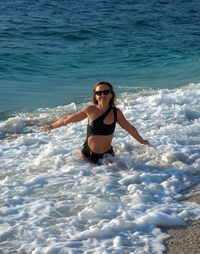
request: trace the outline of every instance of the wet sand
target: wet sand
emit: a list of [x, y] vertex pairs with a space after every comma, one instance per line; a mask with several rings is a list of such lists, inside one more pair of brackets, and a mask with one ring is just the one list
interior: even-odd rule
[[[188, 221], [186, 226], [182, 227], [170, 227], [166, 229], [166, 231], [170, 236], [171, 237], [167, 240], [166, 245], [167, 251], [164, 253], [171, 254], [200, 254], [200, 217], [199, 219]], [[199, 204], [200, 204], [200, 184], [198, 184], [191, 189], [186, 192], [186, 200], [189, 202], [195, 202]], [[188, 197], [188, 193], [193, 195]]]

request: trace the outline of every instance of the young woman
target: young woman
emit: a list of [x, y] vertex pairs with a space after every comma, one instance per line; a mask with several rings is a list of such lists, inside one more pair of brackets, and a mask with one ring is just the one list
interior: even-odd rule
[[110, 154], [114, 157], [114, 153], [111, 143], [112, 145], [113, 134], [115, 130], [116, 122], [131, 135], [135, 139], [142, 144], [149, 145], [148, 140], [144, 140], [140, 135], [134, 126], [130, 124], [119, 109], [115, 107], [115, 93], [111, 84], [107, 82], [101, 81], [94, 86], [93, 91], [93, 104], [82, 109], [78, 112], [70, 115], [65, 116], [50, 125], [43, 128], [44, 131], [50, 131], [61, 126], [80, 121], [86, 118], [88, 119], [87, 133], [87, 137], [81, 151], [83, 157], [90, 162], [98, 164], [99, 160], [103, 158], [105, 154]]

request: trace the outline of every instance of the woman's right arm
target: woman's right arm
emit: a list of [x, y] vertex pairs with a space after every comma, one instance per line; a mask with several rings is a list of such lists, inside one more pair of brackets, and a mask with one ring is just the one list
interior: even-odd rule
[[85, 114], [85, 109], [82, 109], [81, 111], [74, 113], [70, 115], [65, 116], [49, 125], [44, 126], [42, 129], [44, 131], [51, 131], [53, 129], [58, 128], [64, 125], [66, 125], [70, 123], [78, 122], [86, 118], [87, 116], [86, 112]]

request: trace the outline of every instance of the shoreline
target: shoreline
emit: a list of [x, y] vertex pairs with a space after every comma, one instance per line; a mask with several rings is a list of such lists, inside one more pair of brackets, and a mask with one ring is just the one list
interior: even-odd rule
[[[186, 226], [179, 226], [169, 227], [165, 228], [165, 232], [171, 236], [165, 241], [165, 243], [166, 249], [165, 254], [188, 254], [188, 253], [192, 254], [196, 254], [200, 253], [200, 216], [199, 218], [190, 220], [188, 221], [187, 222]], [[186, 193], [184, 200], [188, 202], [194, 202], [200, 204], [200, 183], [199, 183], [185, 191], [185, 195]]]

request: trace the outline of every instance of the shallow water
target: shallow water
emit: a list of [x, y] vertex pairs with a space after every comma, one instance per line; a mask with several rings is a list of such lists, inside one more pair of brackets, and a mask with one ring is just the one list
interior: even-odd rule
[[167, 236], [159, 226], [184, 225], [187, 220], [200, 215], [200, 206], [194, 203], [180, 202], [182, 196], [181, 191], [199, 181], [200, 165], [200, 84], [191, 84], [187, 86], [170, 90], [147, 90], [137, 93], [124, 93], [118, 100], [117, 106], [123, 111], [127, 118], [151, 144], [150, 148], [139, 144], [117, 125], [113, 145], [116, 155], [112, 164], [108, 164], [104, 161], [97, 166], [91, 164], [78, 157], [78, 151], [85, 140], [87, 120], [54, 130], [50, 134], [39, 131], [42, 125], [58, 118], [65, 114], [78, 110], [82, 105], [71, 104], [54, 108], [41, 108], [35, 111], [27, 112], [19, 112], [8, 119], [0, 123], [1, 138], [0, 143], [0, 195], [1, 200], [0, 215], [0, 250], [4, 253], [77, 253], [164, 253], [164, 240]]
[[[161, 230], [161, 226], [184, 225], [188, 219], [200, 216], [200, 206], [194, 203], [180, 202], [183, 190], [199, 182], [200, 164], [200, 91], [199, 50], [200, 4], [198, 0], [186, 1], [106, 1], [102, 0], [88, 1], [53, 1], [41, 0], [32, 2], [25, 0], [1, 1], [0, 10], [0, 29], [1, 33], [0, 46], [0, 235], [0, 253], [60, 254], [67, 253], [110, 253], [119, 254], [124, 253], [159, 254], [164, 252], [164, 241], [168, 236]], [[48, 133], [40, 132], [41, 126], [73, 112], [90, 103], [92, 85], [101, 80], [113, 82], [118, 98], [117, 105], [124, 113], [127, 118], [152, 145], [149, 147], [140, 145], [117, 125], [113, 145], [116, 155], [112, 164], [105, 159], [101, 165], [95, 166], [86, 162], [78, 156], [79, 150], [85, 139], [87, 121], [69, 125]]]

